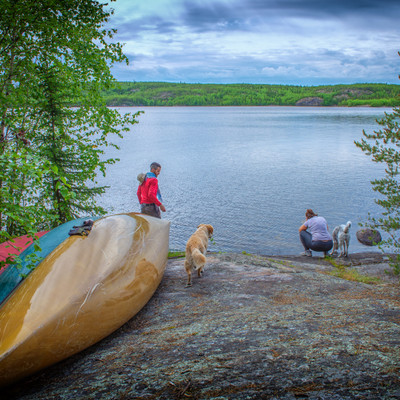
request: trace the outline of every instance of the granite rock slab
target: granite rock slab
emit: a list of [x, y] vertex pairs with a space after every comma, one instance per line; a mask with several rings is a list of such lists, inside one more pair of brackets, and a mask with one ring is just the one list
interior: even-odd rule
[[398, 278], [384, 272], [388, 267], [387, 262], [376, 254], [354, 255], [343, 261], [365, 273], [382, 277], [378, 283], [371, 284], [349, 281], [329, 275], [333, 264], [322, 258], [257, 256], [240, 254], [209, 254], [203, 278], [193, 277], [193, 287], [187, 288], [183, 259], [169, 260], [163, 280], [154, 296], [136, 316], [113, 334], [86, 350], [25, 380], [3, 390], [3, 398], [12, 399], [268, 399], [400, 399], [400, 289]]

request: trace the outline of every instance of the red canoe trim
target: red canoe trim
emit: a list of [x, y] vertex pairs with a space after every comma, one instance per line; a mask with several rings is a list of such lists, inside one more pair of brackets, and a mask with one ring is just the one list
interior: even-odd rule
[[[24, 251], [28, 247], [32, 244], [33, 240], [34, 239], [26, 235], [19, 237], [12, 240], [14, 241], [8, 241], [0, 244], [0, 261], [4, 261], [11, 255], [17, 255]], [[39, 238], [49, 231], [42, 231], [34, 234]], [[0, 274], [6, 269], [7, 265], [0, 269]]]

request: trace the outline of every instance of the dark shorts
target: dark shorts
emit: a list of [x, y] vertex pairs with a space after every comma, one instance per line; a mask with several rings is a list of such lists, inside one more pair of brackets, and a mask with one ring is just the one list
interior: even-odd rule
[[153, 204], [141, 204], [141, 213], [152, 216], [157, 218], [161, 218], [161, 214], [160, 209], [156, 204], [152, 203]]

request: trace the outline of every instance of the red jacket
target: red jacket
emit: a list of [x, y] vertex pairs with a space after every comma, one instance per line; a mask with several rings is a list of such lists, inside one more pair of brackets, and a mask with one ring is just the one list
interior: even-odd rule
[[161, 204], [161, 203], [157, 197], [158, 186], [158, 182], [157, 178], [151, 177], [146, 177], [145, 181], [138, 187], [137, 194], [140, 205], [141, 204], [145, 203], [146, 204], [150, 204], [154, 203], [158, 206], [162, 205]]

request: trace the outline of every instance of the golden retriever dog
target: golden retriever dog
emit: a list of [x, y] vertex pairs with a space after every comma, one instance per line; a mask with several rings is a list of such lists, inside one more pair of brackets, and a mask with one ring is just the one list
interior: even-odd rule
[[208, 243], [209, 238], [211, 238], [213, 233], [213, 226], [206, 224], [200, 224], [197, 229], [195, 233], [190, 237], [186, 245], [186, 257], [184, 265], [188, 276], [187, 286], [192, 286], [191, 278], [192, 274], [192, 270], [197, 270], [198, 276], [199, 278], [203, 272], [203, 269], [206, 263], [206, 259], [205, 255], [207, 251]]

